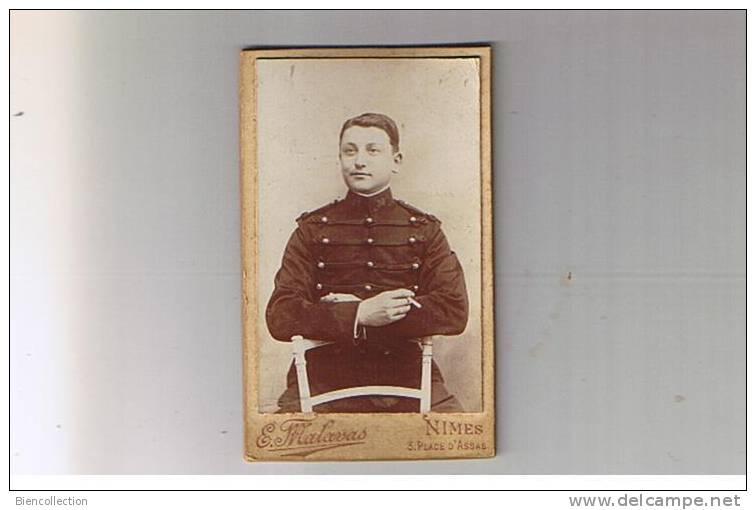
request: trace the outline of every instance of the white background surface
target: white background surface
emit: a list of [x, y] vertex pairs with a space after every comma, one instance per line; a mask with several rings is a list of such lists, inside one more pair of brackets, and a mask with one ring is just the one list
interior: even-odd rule
[[[742, 474], [745, 459], [745, 16], [744, 12], [676, 12], [316, 13], [12, 13], [11, 28], [11, 466], [13, 473], [447, 473]], [[335, 464], [243, 464], [242, 456], [237, 99], [238, 50], [251, 45], [427, 44], [490, 41], [494, 52], [494, 100], [498, 457], [487, 461]]]

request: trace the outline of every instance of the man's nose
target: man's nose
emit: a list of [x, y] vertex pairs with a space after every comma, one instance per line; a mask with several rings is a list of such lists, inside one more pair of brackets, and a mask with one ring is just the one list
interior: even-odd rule
[[364, 157], [361, 152], [358, 152], [358, 153], [355, 158], [354, 164], [357, 169], [361, 169], [365, 167], [365, 162]]

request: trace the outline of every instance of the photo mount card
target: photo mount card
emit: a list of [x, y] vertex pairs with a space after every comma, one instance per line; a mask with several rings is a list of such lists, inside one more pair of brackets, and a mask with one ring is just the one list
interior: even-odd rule
[[244, 455], [248, 461], [402, 460], [491, 457], [495, 455], [494, 342], [491, 168], [491, 48], [486, 46], [249, 49], [240, 54], [240, 134], [242, 222], [242, 288], [245, 444]]

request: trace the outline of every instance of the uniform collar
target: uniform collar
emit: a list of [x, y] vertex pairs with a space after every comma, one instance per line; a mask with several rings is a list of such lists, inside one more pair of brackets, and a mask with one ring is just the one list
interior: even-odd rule
[[349, 205], [354, 207], [363, 208], [368, 212], [372, 214], [379, 210], [387, 207], [393, 204], [393, 197], [390, 188], [386, 188], [385, 190], [375, 195], [368, 197], [356, 194], [350, 190], [345, 197], [345, 202]]

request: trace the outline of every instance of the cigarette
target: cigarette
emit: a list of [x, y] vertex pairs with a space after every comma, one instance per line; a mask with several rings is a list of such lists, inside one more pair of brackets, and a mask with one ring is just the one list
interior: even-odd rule
[[422, 308], [422, 305], [417, 301], [411, 297], [409, 297], [407, 298], [411, 305], [413, 305], [419, 309]]

